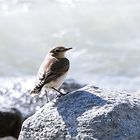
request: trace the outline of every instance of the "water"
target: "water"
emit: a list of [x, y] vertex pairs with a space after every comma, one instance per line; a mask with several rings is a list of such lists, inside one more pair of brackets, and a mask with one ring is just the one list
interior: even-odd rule
[[3, 79], [7, 77], [17, 77], [34, 76], [42, 60], [47, 52], [52, 46], [62, 45], [74, 48], [71, 52], [67, 53], [67, 57], [71, 60], [71, 69], [68, 78], [73, 78], [80, 82], [92, 84], [103, 87], [118, 90], [136, 91], [140, 89], [140, 15], [140, 0], [118, 0], [114, 1], [110, 0], [37, 0], [0, 0], [0, 77]]

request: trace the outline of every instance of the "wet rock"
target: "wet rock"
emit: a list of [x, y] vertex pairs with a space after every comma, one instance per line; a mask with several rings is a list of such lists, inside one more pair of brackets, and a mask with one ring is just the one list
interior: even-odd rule
[[24, 139], [32, 140], [36, 139], [43, 140], [90, 140], [94, 139], [103, 140], [140, 140], [140, 118], [139, 120], [140, 112], [140, 94], [138, 93], [133, 94], [125, 93], [114, 91], [109, 91], [96, 87], [88, 86], [84, 88], [71, 93], [58, 99], [53, 100], [53, 101], [48, 103], [32, 116], [30, 117], [23, 123], [19, 138], [19, 140], [26, 140]]
[[14, 108], [6, 108], [0, 107], [0, 137], [8, 136], [12, 136], [16, 138], [18, 138], [22, 123], [23, 122], [21, 113], [16, 109]]

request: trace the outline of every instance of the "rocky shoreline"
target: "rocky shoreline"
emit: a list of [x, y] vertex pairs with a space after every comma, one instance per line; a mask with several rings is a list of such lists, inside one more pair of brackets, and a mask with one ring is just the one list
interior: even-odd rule
[[22, 80], [17, 80], [8, 88], [0, 86], [0, 140], [61, 140], [90, 140], [94, 139], [99, 140], [140, 140], [140, 118], [139, 120], [140, 112], [140, 93], [129, 93], [125, 92], [113, 91], [108, 90], [93, 86], [87, 86], [79, 84], [74, 80], [70, 79], [65, 81], [61, 88], [61, 92], [71, 92], [66, 95], [59, 98], [53, 93], [48, 94], [48, 96], [41, 95], [33, 97], [31, 97], [28, 93], [30, 85], [29, 86], [30, 81]]
[[[2, 84], [1, 83], [0, 90], [0, 138], [7, 136], [11, 136], [17, 138], [19, 138], [18, 137], [23, 121], [32, 115], [42, 107], [48, 102], [54, 98], [58, 97], [57, 96], [56, 94], [52, 93], [48, 94], [48, 96], [44, 96], [41, 94], [37, 96], [33, 97], [31, 97], [28, 93], [30, 89], [30, 85], [31, 81], [26, 79], [14, 79], [16, 80], [11, 80], [11, 83], [7, 86], [2, 86]], [[65, 93], [73, 91], [82, 87], [84, 86], [76, 82], [72, 79], [69, 79], [65, 81], [60, 90], [64, 92]], [[7, 140], [8, 140], [12, 139], [8, 137]]]

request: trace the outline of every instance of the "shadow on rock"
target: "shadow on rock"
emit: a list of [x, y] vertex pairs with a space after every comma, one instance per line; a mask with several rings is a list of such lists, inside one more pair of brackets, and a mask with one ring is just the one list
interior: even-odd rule
[[[65, 96], [65, 97], [58, 99], [57, 105], [57, 109], [59, 113], [60, 117], [61, 115], [63, 120], [64, 121], [66, 126], [68, 130], [69, 135], [73, 138], [78, 134], [77, 130], [78, 124], [78, 117], [81, 117], [84, 112], [86, 112], [96, 106], [99, 107], [104, 106], [107, 102], [107, 101], [89, 92], [80, 90]], [[69, 96], [69, 98], [66, 97]]]

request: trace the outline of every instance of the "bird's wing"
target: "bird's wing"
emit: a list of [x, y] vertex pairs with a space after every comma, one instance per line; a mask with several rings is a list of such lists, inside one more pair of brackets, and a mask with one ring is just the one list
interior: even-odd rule
[[36, 81], [35, 87], [33, 91], [33, 93], [37, 92], [41, 92], [40, 91], [44, 85], [56, 79], [60, 76], [64, 74], [64, 73], [68, 71], [69, 67], [69, 60], [66, 58], [62, 58], [51, 62], [52, 63], [45, 63], [47, 64], [43, 66], [45, 66], [42, 71], [41, 69], [38, 73], [38, 75]]
[[56, 62], [52, 64], [54, 65], [52, 65], [50, 70], [46, 73], [45, 80], [45, 84], [50, 82], [56, 79], [62, 75], [66, 72], [68, 71], [69, 67], [69, 60], [66, 58], [62, 58], [57, 61], [54, 61]]

